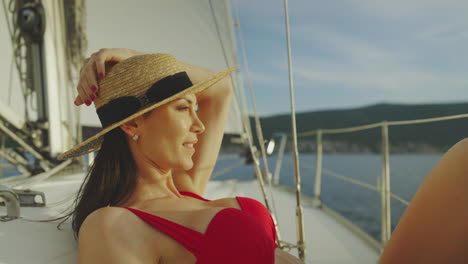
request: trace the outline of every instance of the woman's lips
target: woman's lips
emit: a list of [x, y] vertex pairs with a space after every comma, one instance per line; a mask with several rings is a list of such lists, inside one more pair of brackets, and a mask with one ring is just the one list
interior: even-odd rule
[[182, 145], [186, 148], [194, 152], [195, 152], [194, 144], [196, 144], [198, 140], [193, 140], [195, 141], [186, 142]]
[[194, 149], [193, 144], [184, 144], [184, 147], [190, 150], [195, 151], [195, 147]]

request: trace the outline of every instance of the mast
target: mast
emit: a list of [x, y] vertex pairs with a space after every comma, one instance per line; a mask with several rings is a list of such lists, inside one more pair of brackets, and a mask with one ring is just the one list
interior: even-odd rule
[[295, 112], [294, 89], [292, 70], [292, 61], [291, 52], [289, 24], [288, 0], [284, 0], [285, 18], [286, 33], [287, 43], [288, 65], [289, 73], [290, 95], [291, 111], [291, 123], [293, 143], [294, 165], [295, 173], [296, 195], [296, 202], [297, 200], [296, 208], [297, 228], [298, 246], [299, 256], [302, 261], [306, 260], [305, 259], [305, 252], [306, 250], [304, 230], [303, 209], [301, 203], [300, 173], [299, 162], [298, 150], [297, 137], [296, 125]]
[[[12, 52], [20, 82], [19, 87], [12, 87], [11, 79], [9, 90], [14, 92], [20, 91], [24, 101], [24, 119], [20, 117], [21, 122], [16, 122], [18, 109], [12, 109], [19, 104], [10, 105], [0, 104], [0, 129], [4, 136], [17, 143], [18, 147], [12, 147], [7, 150], [2, 149], [1, 155], [16, 166], [26, 168], [30, 175], [51, 169], [57, 163], [56, 156], [77, 143], [80, 135], [79, 116], [77, 110], [73, 108], [73, 81], [77, 71], [73, 72], [72, 67], [82, 62], [84, 52], [68, 42], [71, 38], [67, 34], [75, 24], [76, 20], [70, 21], [76, 16], [68, 16], [65, 21], [65, 4], [74, 5], [82, 4], [82, 0], [67, 0], [63, 1], [49, 0], [36, 1], [32, 0], [17, 0], [10, 2], [7, 8], [4, 2], [5, 13], [12, 44]], [[30, 153], [35, 158], [28, 164], [27, 157]], [[76, 55], [70, 56], [71, 52]]]

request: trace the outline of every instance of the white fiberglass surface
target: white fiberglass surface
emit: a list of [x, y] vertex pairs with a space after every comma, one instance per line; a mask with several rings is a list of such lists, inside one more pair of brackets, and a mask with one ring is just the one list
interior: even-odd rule
[[[60, 231], [56, 229], [58, 222], [39, 223], [28, 221], [24, 219], [45, 219], [59, 215], [61, 211], [69, 206], [83, 178], [84, 174], [76, 174], [51, 179], [47, 181], [36, 185], [31, 189], [45, 192], [48, 208], [21, 208], [21, 215], [25, 218], [4, 223], [0, 223], [0, 264], [44, 263], [67, 264], [77, 263], [77, 243], [74, 239], [69, 220], [62, 226]], [[376, 263], [378, 259], [378, 253], [344, 227], [323, 212], [304, 204], [305, 237], [307, 246], [306, 263], [354, 263], [358, 264]], [[295, 195], [281, 188], [274, 188], [275, 203], [278, 212], [277, 217], [281, 239], [292, 243], [296, 243]], [[263, 202], [259, 185], [254, 181], [244, 181], [228, 180], [226, 181], [211, 181], [204, 196], [209, 199], [214, 199], [239, 196], [250, 197]], [[6, 214], [5, 207], [0, 207], [0, 215]], [[297, 250], [291, 250], [290, 254], [297, 255]]]

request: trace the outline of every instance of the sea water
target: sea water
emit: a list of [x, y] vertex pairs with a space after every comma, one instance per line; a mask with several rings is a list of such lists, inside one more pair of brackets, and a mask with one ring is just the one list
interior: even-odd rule
[[[328, 175], [324, 170], [329, 170], [377, 187], [378, 181], [382, 174], [382, 156], [377, 154], [324, 154], [322, 159], [323, 163], [321, 197], [324, 204], [338, 212], [372, 236], [376, 240], [380, 241], [381, 225], [381, 200], [379, 192]], [[390, 159], [390, 191], [407, 201], [411, 200], [421, 184], [443, 154], [391, 154]], [[300, 154], [301, 191], [306, 195], [312, 197], [314, 192], [316, 156], [312, 154]], [[291, 153], [286, 153], [283, 159], [279, 183], [294, 188], [294, 174], [293, 157]], [[220, 176], [215, 180], [237, 179], [246, 180], [254, 179], [254, 170], [252, 165], [242, 165]], [[402, 215], [406, 209], [406, 205], [395, 199], [391, 198], [391, 219], [393, 231]], [[214, 174], [238, 162], [240, 158], [229, 154], [221, 154], [215, 169]], [[268, 157], [269, 169], [273, 173], [276, 166], [277, 156]]]

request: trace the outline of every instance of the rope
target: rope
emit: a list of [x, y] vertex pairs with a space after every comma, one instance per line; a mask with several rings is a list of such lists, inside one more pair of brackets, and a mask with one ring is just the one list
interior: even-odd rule
[[289, 17], [288, 4], [288, 0], [284, 0], [285, 20], [286, 33], [287, 47], [288, 63], [289, 83], [290, 99], [291, 109], [291, 122], [293, 145], [293, 152], [294, 168], [295, 176], [296, 198], [297, 237], [298, 245], [305, 247], [303, 248], [299, 248], [298, 251], [300, 259], [304, 261], [306, 252], [305, 245], [304, 222], [302, 211], [301, 198], [301, 188], [299, 162], [299, 158], [297, 138], [296, 117], [294, 94], [293, 72], [292, 63], [291, 47], [290, 32]]
[[[251, 99], [254, 111], [254, 115], [256, 120], [256, 130], [259, 141], [262, 148], [262, 154], [264, 158], [264, 163], [267, 173], [268, 171], [268, 165], [265, 154], [263, 142], [263, 135], [261, 132], [261, 127], [256, 109], [255, 99], [251, 80], [250, 76], [250, 72], [248, 66], [248, 62], [245, 49], [239, 18], [238, 10], [236, 7], [236, 18], [239, 37], [239, 44], [241, 49], [243, 61], [245, 68], [246, 76], [251, 96]], [[272, 191], [271, 177], [269, 177], [269, 190], [272, 202], [273, 209], [270, 206], [269, 199], [266, 193], [262, 174], [259, 167], [259, 162], [255, 154], [256, 152], [253, 143], [252, 135], [248, 133], [249, 146], [254, 162], [255, 169], [260, 188], [265, 201], [266, 208], [271, 212], [273, 220], [275, 225], [277, 236], [278, 243], [280, 241], [281, 237], [276, 217], [277, 213], [274, 197]], [[250, 122], [247, 115], [246, 120], [246, 125], [250, 130]]]
[[[263, 163], [265, 170], [269, 173], [268, 163], [267, 158], [264, 142], [263, 134], [261, 125], [256, 105], [255, 94], [253, 87], [249, 69], [249, 66], [245, 50], [244, 40], [243, 40], [240, 28], [240, 23], [238, 17], [237, 19], [241, 46], [247, 81], [250, 94], [250, 96], [253, 112], [255, 122], [256, 126], [256, 131], [262, 155]], [[273, 207], [273, 211], [276, 215], [276, 207], [273, 198], [272, 200]], [[271, 180], [268, 181], [270, 188], [270, 196], [274, 197], [271, 192]]]
[[226, 66], [226, 68], [228, 68], [230, 67], [226, 52], [226, 50], [222, 40], [220, 31], [217, 19], [215, 13], [214, 8], [212, 2], [212, 0], [208, 0], [209, 4], [215, 27], [219, 42], [222, 49], [222, 51], [224, 58]]

